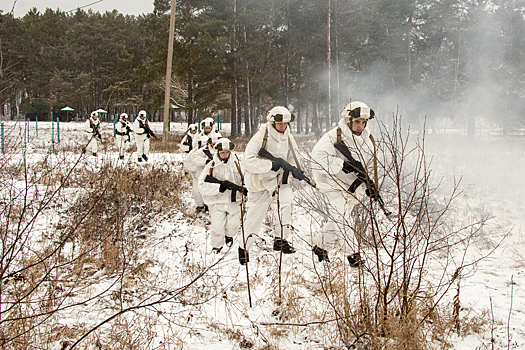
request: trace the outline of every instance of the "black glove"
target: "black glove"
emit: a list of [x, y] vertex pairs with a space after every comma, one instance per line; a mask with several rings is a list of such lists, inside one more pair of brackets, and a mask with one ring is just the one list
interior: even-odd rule
[[272, 166], [271, 170], [274, 171], [278, 171], [281, 167], [281, 166], [278, 162], [274, 161], [272, 161]]
[[[208, 164], [211, 160], [212, 159], [207, 159], [205, 163], [206, 164]], [[148, 135], [148, 137], [149, 137], [149, 136]]]
[[227, 187], [228, 186], [224, 183], [221, 183], [219, 187], [219, 192], [222, 193], [226, 191]]
[[366, 188], [365, 192], [367, 196], [371, 198], [375, 201], [376, 201], [380, 198], [379, 193], [374, 183], [370, 183], [370, 185]]
[[348, 162], [344, 161], [342, 171], [347, 174], [354, 172], [356, 172], [356, 169]]
[[243, 188], [243, 192], [244, 196], [247, 196], [248, 194], [248, 190], [245, 188]]

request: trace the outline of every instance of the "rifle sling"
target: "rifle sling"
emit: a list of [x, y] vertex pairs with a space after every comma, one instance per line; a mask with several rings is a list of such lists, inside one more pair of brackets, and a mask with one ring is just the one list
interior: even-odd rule
[[[295, 163], [296, 167], [300, 170], [301, 170], [301, 168], [292, 143], [290, 135], [288, 137], [288, 144], [293, 156]], [[288, 170], [284, 170], [282, 184], [288, 184], [288, 180], [290, 171]], [[265, 131], [264, 138], [263, 136], [262, 148], [266, 149], [267, 142], [268, 136], [268, 126]]]
[[[375, 184], [378, 184], [378, 171], [377, 150], [375, 140], [371, 133], [369, 137], [373, 145], [373, 150], [374, 170], [374, 176]], [[339, 126], [337, 129], [337, 143], [341, 143], [344, 144], [344, 141], [342, 141], [341, 133], [342, 133], [341, 129]]]

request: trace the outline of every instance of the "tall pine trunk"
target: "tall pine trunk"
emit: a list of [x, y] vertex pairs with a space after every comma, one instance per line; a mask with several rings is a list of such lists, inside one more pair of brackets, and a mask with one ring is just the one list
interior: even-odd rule
[[328, 91], [327, 106], [326, 129], [327, 131], [331, 129], [331, 123], [332, 113], [331, 108], [332, 104], [331, 98], [332, 94], [331, 87], [331, 33], [331, 0], [328, 0], [327, 23], [327, 56], [328, 78]]
[[[187, 99], [188, 103], [187, 111], [188, 125], [194, 123], [194, 99], [193, 70], [191, 52], [192, 52], [191, 41], [191, 30], [187, 35], [185, 39], [187, 47], [187, 53], [189, 65], [187, 75], [188, 73], [187, 90], [188, 95]], [[190, 22], [191, 16], [191, 0], [186, 0], [186, 11], [187, 21]]]
[[237, 112], [238, 110], [237, 95], [238, 91], [237, 74], [237, 69], [236, 46], [236, 13], [237, 9], [236, 4], [236, 0], [233, 0], [233, 15], [231, 29], [231, 49], [232, 67], [232, 71], [233, 78], [231, 84], [231, 138], [236, 138], [239, 136], [238, 121], [238, 116]]

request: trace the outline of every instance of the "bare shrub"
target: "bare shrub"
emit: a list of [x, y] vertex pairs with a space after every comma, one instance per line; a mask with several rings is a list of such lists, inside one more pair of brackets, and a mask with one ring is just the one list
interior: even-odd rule
[[[178, 172], [171, 171], [169, 163], [148, 169], [116, 166], [103, 162], [101, 167], [80, 167], [82, 155], [71, 156], [69, 151], [57, 149], [40, 158], [27, 156], [24, 143], [19, 143], [19, 147], [10, 147], [8, 153], [1, 158], [0, 191], [2, 198], [0, 202], [0, 237], [2, 248], [0, 279], [0, 348], [13, 349], [41, 346], [64, 339], [61, 344], [64, 348], [73, 344], [75, 339], [90, 330], [79, 325], [74, 328], [63, 328], [59, 319], [66, 310], [84, 305], [111, 302], [108, 306], [116, 312], [125, 308], [136, 286], [133, 281], [144, 267], [144, 262], [139, 262], [137, 255], [153, 220], [167, 215], [182, 204], [179, 195], [188, 185], [187, 180]], [[118, 341], [110, 337], [106, 345], [133, 348], [147, 347], [154, 324], [146, 324], [142, 327], [127, 319], [117, 318], [111, 326]], [[91, 287], [101, 283], [106, 286], [96, 292]], [[101, 344], [107, 342], [93, 340]]]
[[170, 134], [167, 135], [167, 142], [165, 143], [163, 134], [161, 133], [156, 135], [158, 139], [150, 138], [150, 143], [151, 147], [150, 149], [152, 153], [169, 152], [174, 152], [179, 150], [179, 146], [182, 138], [180, 135]]
[[[319, 267], [314, 271], [322, 291], [324, 308], [323, 314], [315, 316], [334, 324], [337, 336], [331, 337], [334, 344], [343, 344], [348, 348], [383, 349], [428, 349], [436, 338], [443, 344], [447, 344], [447, 339], [457, 328], [457, 323], [472, 325], [467, 327], [460, 326], [462, 331], [477, 331], [483, 323], [480, 317], [463, 317], [454, 322], [453, 292], [458, 281], [475, 262], [465, 260], [466, 251], [475, 240], [477, 234], [490, 218], [486, 215], [475, 221], [464, 222], [453, 216], [453, 202], [460, 192], [458, 182], [451, 188], [448, 197], [439, 197], [435, 195], [439, 188], [430, 182], [431, 167], [425, 156], [424, 137], [409, 148], [409, 134], [404, 136], [395, 117], [393, 131], [389, 133], [382, 129], [378, 144], [379, 173], [378, 184], [389, 211], [394, 211], [394, 220], [389, 222], [377, 204], [366, 196], [354, 211], [355, 226], [351, 227], [346, 221], [337, 223], [342, 229], [352, 227], [345, 235], [355, 234], [366, 263], [356, 271], [349, 271], [348, 265], [340, 259], [331, 257], [332, 262], [323, 268]], [[316, 215], [323, 222], [328, 204], [319, 193], [302, 191], [296, 202], [306, 211]], [[427, 270], [441, 271], [441, 275], [428, 275]]]

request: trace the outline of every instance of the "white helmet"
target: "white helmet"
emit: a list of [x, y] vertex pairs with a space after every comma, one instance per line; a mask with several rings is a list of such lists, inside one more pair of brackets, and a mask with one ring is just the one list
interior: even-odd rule
[[91, 111], [91, 117], [98, 117], [99, 115], [97, 111], [93, 111], [92, 113]]
[[124, 119], [127, 120], [128, 118], [128, 117], [127, 113], [121, 113], [120, 115], [120, 119]]
[[214, 119], [210, 117], [208, 117], [201, 121], [201, 128], [204, 129], [206, 127], [213, 127], [214, 123]]
[[188, 131], [196, 131], [198, 130], [198, 126], [195, 122], [194, 124], [190, 124], [188, 128]]
[[295, 118], [295, 117], [286, 107], [280, 106], [276, 106], [269, 111], [267, 116], [267, 120], [273, 123], [276, 122], [293, 122]]
[[220, 138], [216, 143], [214, 147], [218, 152], [226, 150], [232, 151], [234, 149], [235, 145], [227, 138]]
[[141, 110], [140, 112], [139, 110], [138, 117], [144, 116], [142, 117], [146, 118], [147, 114], [145, 110]]
[[350, 103], [345, 107], [341, 113], [341, 117], [348, 123], [354, 119], [362, 118], [367, 120], [371, 119], [375, 116], [375, 112], [371, 109], [364, 103], [359, 101], [355, 101]]

